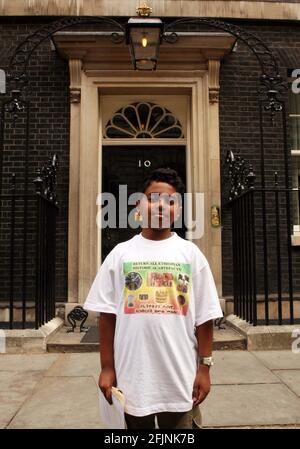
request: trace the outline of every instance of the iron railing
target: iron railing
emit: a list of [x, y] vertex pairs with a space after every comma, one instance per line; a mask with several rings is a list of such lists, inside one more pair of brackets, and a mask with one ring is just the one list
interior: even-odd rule
[[[42, 168], [34, 182], [37, 192], [30, 194], [19, 194], [17, 187], [16, 176], [12, 174], [10, 192], [1, 196], [3, 218], [0, 236], [1, 266], [1, 277], [2, 293], [0, 297], [0, 328], [14, 329], [19, 328], [37, 328], [55, 317], [55, 272], [56, 230], [56, 218], [58, 207], [55, 193], [57, 162], [57, 157], [53, 156]], [[26, 220], [24, 220], [24, 209], [26, 209]]]
[[[294, 309], [297, 293], [294, 288], [293, 253], [291, 245], [291, 236], [293, 232], [293, 226], [287, 226], [286, 201], [293, 198], [294, 204], [300, 201], [300, 189], [286, 189], [278, 186], [278, 173], [274, 172], [274, 186], [270, 188], [258, 188], [254, 187], [255, 176], [251, 165], [247, 170], [244, 161], [240, 158], [235, 158], [231, 152], [231, 171], [234, 158], [238, 166], [239, 179], [232, 191], [229, 203], [232, 213], [233, 288], [234, 304], [234, 314], [254, 325], [285, 324], [294, 324], [299, 321], [295, 316]], [[235, 188], [239, 185], [239, 191]]]
[[[190, 30], [197, 31], [206, 26], [229, 33], [245, 45], [255, 56], [260, 67], [259, 88], [257, 95], [259, 99], [260, 167], [260, 190], [254, 189], [252, 172], [247, 174], [248, 189], [243, 190], [243, 167], [237, 170], [236, 188], [230, 201], [233, 216], [234, 266], [234, 285], [235, 311], [258, 324], [257, 314], [259, 294], [263, 294], [265, 311], [264, 318], [265, 323], [270, 323], [270, 296], [275, 288], [278, 299], [278, 321], [284, 321], [285, 313], [283, 305], [285, 292], [288, 296], [289, 312], [289, 322], [293, 322], [293, 271], [291, 241], [291, 226], [289, 157], [291, 152], [288, 148], [285, 103], [285, 84], [281, 76], [276, 58], [266, 44], [259, 38], [237, 25], [221, 21], [215, 18], [191, 17], [179, 19], [165, 25], [162, 38], [170, 43], [178, 40], [180, 32]], [[9, 135], [21, 118], [25, 124], [24, 142], [21, 140], [24, 180], [22, 189], [24, 205], [23, 209], [24, 237], [17, 235], [23, 242], [23, 250], [28, 256], [31, 249], [29, 238], [32, 233], [26, 231], [26, 226], [31, 226], [28, 191], [29, 161], [35, 159], [31, 128], [33, 117], [30, 102], [32, 95], [30, 68], [31, 57], [39, 45], [58, 31], [74, 25], [91, 24], [99, 24], [99, 30], [111, 30], [111, 37], [114, 42], [121, 42], [125, 36], [125, 26], [107, 17], [66, 17], [45, 25], [28, 36], [18, 45], [11, 56], [7, 69], [2, 74], [2, 84], [7, 83], [7, 90], [2, 88], [0, 98], [1, 105], [0, 116], [0, 197], [5, 186], [7, 169], [4, 155], [7, 150], [5, 144], [10, 141], [3, 138], [6, 130], [6, 113], [14, 120]], [[37, 275], [36, 285], [39, 307], [36, 311], [37, 320], [35, 325], [42, 321], [49, 311], [52, 299], [48, 299], [48, 305], [43, 305], [44, 297], [53, 283], [51, 267], [54, 260], [53, 254], [50, 255], [51, 264], [45, 259], [52, 247], [44, 242], [51, 238], [55, 220], [50, 217], [45, 201], [48, 197], [41, 191], [37, 206], [38, 216], [42, 220], [37, 228]], [[273, 166], [269, 153], [270, 145], [265, 123], [268, 115], [278, 130], [278, 156], [284, 160], [284, 172], [280, 175], [284, 179], [283, 188], [267, 189], [268, 175]], [[17, 227], [19, 218], [17, 201], [22, 201], [19, 195], [11, 205], [12, 228]], [[11, 236], [11, 240], [3, 239], [4, 243], [14, 256], [18, 251], [18, 238]], [[16, 285], [13, 265], [5, 282], [11, 282], [12, 288], [11, 298], [14, 302]], [[27, 260], [23, 263], [23, 279], [30, 273], [31, 266]], [[278, 274], [282, 273], [282, 277], [271, 277], [274, 263]], [[0, 225], [9, 233], [4, 219], [0, 215]], [[15, 258], [7, 256], [8, 264], [17, 262]], [[22, 295], [25, 291], [28, 284], [23, 280]], [[50, 232], [43, 224], [52, 223]], [[279, 245], [283, 238], [286, 244], [284, 248]], [[268, 211], [269, 204], [273, 204], [273, 211]], [[276, 286], [272, 283], [274, 278], [278, 279]], [[245, 154], [249, 154], [249, 149], [244, 147]], [[2, 213], [7, 214], [7, 204]], [[273, 198], [275, 202], [269, 202], [269, 197]], [[12, 134], [12, 142], [17, 138]], [[281, 117], [281, 126], [277, 123]], [[12, 302], [11, 310], [16, 303]], [[22, 309], [24, 315], [24, 299]], [[279, 228], [283, 234], [278, 234]], [[32, 256], [33, 263], [36, 256]]]

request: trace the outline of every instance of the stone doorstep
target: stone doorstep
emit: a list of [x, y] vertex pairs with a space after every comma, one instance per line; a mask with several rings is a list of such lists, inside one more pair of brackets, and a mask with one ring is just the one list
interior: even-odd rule
[[99, 352], [99, 344], [95, 342], [96, 343], [82, 343], [81, 340], [84, 335], [84, 332], [80, 332], [78, 327], [76, 327], [74, 332], [68, 332], [70, 329], [70, 325], [65, 325], [47, 341], [47, 352], [54, 353], [65, 353], [88, 352]]
[[99, 344], [95, 343], [83, 343], [73, 344], [65, 343], [67, 344], [59, 343], [52, 342], [47, 344], [47, 352], [50, 353], [91, 353], [95, 352], [99, 353]]
[[[64, 311], [65, 323], [66, 326], [70, 326], [70, 324], [67, 319], [67, 315], [77, 306], [83, 306], [83, 304], [81, 303], [67, 302], [61, 307], [64, 307]], [[98, 320], [99, 314], [98, 312], [94, 312], [88, 311], [88, 315], [87, 320], [86, 320], [84, 325], [88, 327], [90, 326], [94, 326], [98, 324]], [[226, 302], [224, 298], [219, 298], [221, 308], [225, 316], [226, 308]]]
[[[68, 327], [64, 326], [54, 335], [47, 341], [47, 352], [54, 353], [96, 352], [99, 352], [99, 343], [82, 343], [81, 340], [84, 334], [79, 332], [77, 328], [74, 332], [67, 333]], [[246, 350], [246, 338], [233, 329], [229, 328], [230, 329], [215, 329], [213, 346], [214, 350]]]
[[[232, 314], [226, 317], [226, 324], [238, 332], [246, 338], [248, 351], [269, 350], [292, 350], [292, 344], [300, 333], [300, 325], [270, 325], [254, 326], [235, 315]], [[293, 331], [295, 331], [298, 330], [298, 335], [293, 336]]]
[[58, 317], [55, 317], [47, 323], [42, 326], [37, 330], [33, 329], [11, 330], [1, 330], [1, 335], [5, 342], [5, 346], [1, 351], [7, 354], [28, 353], [43, 353], [47, 352], [47, 340], [62, 328], [64, 323], [62, 319]]
[[246, 338], [234, 329], [228, 327], [225, 329], [216, 329], [216, 327], [214, 331], [213, 342], [213, 350], [247, 350], [247, 342]]
[[[76, 323], [77, 325], [74, 332], [67, 333], [67, 329], [71, 327], [67, 320], [67, 314], [75, 307], [83, 304], [75, 303], [65, 303], [65, 326], [59, 330], [59, 332], [52, 336], [47, 343], [47, 352], [56, 353], [95, 352], [99, 351], [99, 343], [83, 343], [80, 341], [83, 335], [83, 334], [79, 332], [79, 323]], [[245, 336], [240, 334], [239, 332], [231, 328], [222, 330], [216, 328], [214, 334], [214, 339], [213, 346], [214, 350], [245, 350], [247, 346]], [[98, 326], [98, 321], [99, 313], [89, 311], [88, 317], [85, 323], [85, 326]], [[220, 305], [224, 313], [225, 311], [225, 300], [220, 297]]]

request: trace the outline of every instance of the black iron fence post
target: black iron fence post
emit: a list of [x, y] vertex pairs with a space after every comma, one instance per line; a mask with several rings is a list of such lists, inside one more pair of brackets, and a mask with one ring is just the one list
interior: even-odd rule
[[57, 201], [55, 189], [56, 187], [56, 177], [58, 165], [57, 157], [55, 154], [42, 169], [38, 172], [37, 177], [34, 181], [36, 192], [37, 209], [36, 224], [36, 301], [35, 305], [36, 309], [35, 326], [37, 328], [55, 316], [55, 261], [56, 239], [56, 225]]
[[11, 218], [10, 225], [11, 223], [10, 236], [10, 284], [9, 307], [9, 328], [13, 330], [14, 324], [14, 285], [15, 287], [14, 278], [14, 272], [15, 250], [15, 202], [16, 198], [15, 191], [16, 178], [14, 172], [11, 176]]
[[40, 193], [38, 190], [36, 193], [37, 210], [36, 221], [36, 265], [35, 272], [36, 276], [35, 281], [36, 294], [35, 299], [35, 328], [38, 329], [40, 324], [40, 304], [41, 300], [40, 295], [40, 287], [41, 281], [40, 282], [41, 271], [41, 262], [40, 258], [41, 254], [39, 246], [41, 240], [42, 232], [42, 225], [40, 217], [41, 217], [41, 198]]
[[250, 255], [252, 262], [251, 270], [252, 274], [252, 281], [251, 294], [252, 292], [251, 299], [252, 321], [251, 321], [255, 327], [257, 324], [257, 293], [256, 262], [256, 237], [255, 214], [255, 207], [254, 202], [255, 204], [254, 197], [255, 193], [254, 184], [254, 178], [253, 180], [253, 184], [250, 188], [250, 212], [251, 220], [250, 224], [251, 242], [250, 246], [251, 250]]
[[[226, 161], [229, 166], [229, 177], [231, 185], [229, 196], [229, 204], [232, 209], [233, 274], [234, 296], [234, 313], [254, 325], [276, 323], [281, 325], [287, 322], [292, 325], [294, 321], [293, 308], [290, 304], [293, 297], [293, 282], [291, 246], [289, 242], [291, 238], [291, 226], [285, 226], [289, 220], [286, 214], [286, 201], [290, 199], [290, 193], [294, 189], [280, 188], [278, 180], [278, 172], [274, 171], [274, 187], [254, 188], [255, 176], [252, 166], [247, 164], [240, 158], [234, 156], [232, 152], [227, 157]], [[269, 260], [268, 269], [266, 270], [265, 259]], [[263, 222], [268, 229], [268, 234], [262, 225]], [[256, 233], [258, 224], [260, 233], [257, 237]], [[272, 300], [272, 309], [268, 304]], [[263, 297], [258, 301], [258, 295]]]
[[281, 254], [281, 244], [280, 221], [280, 210], [279, 201], [278, 178], [278, 174], [276, 171], [274, 175], [275, 192], [274, 190], [275, 197], [275, 201], [276, 233], [277, 257], [277, 278], [278, 300], [278, 320], [279, 324], [282, 324], [282, 282], [281, 275], [282, 277]]

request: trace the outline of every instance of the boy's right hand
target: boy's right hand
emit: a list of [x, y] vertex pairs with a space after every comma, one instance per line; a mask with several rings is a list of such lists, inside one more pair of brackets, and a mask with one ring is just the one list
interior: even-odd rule
[[112, 386], [116, 386], [116, 376], [115, 369], [111, 367], [106, 367], [101, 370], [99, 378], [99, 387], [109, 404], [112, 404], [112, 397], [111, 390]]

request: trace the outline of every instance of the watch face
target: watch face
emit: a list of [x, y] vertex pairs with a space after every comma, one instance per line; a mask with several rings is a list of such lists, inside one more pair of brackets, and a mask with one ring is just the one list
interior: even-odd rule
[[131, 272], [127, 274], [125, 278], [125, 283], [126, 287], [130, 290], [137, 290], [142, 284], [142, 278], [140, 274], [135, 272]]
[[200, 359], [200, 364], [207, 365], [207, 366], [211, 366], [215, 363], [213, 363], [213, 358], [211, 357], [204, 357]]

